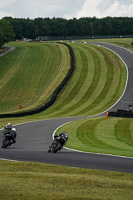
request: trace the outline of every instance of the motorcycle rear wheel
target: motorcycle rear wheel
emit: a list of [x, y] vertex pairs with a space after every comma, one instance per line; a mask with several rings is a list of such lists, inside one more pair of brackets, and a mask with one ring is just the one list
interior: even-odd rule
[[6, 148], [10, 145], [10, 141], [8, 139], [7, 141], [3, 141], [2, 148]]
[[51, 147], [49, 147], [48, 152], [49, 153], [52, 151]]

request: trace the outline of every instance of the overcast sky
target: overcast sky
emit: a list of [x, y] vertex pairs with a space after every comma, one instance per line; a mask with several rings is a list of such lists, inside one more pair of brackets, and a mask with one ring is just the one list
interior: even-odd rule
[[0, 0], [0, 19], [6, 16], [10, 16], [14, 18], [27, 18], [34, 19], [40, 17], [44, 18], [49, 17], [49, 18], [58, 17], [69, 19], [73, 18], [90, 17], [94, 17], [101, 18], [109, 16], [116, 17], [133, 17], [133, 0]]

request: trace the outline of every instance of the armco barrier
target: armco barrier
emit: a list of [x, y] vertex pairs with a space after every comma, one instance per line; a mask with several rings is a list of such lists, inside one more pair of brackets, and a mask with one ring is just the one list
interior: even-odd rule
[[133, 112], [132, 111], [122, 110], [118, 110], [116, 111], [108, 112], [108, 117], [116, 117], [129, 118], [133, 118]]
[[74, 53], [72, 49], [69, 45], [65, 43], [60, 43], [67, 46], [69, 50], [71, 62], [70, 68], [67, 75], [60, 84], [55, 90], [52, 95], [49, 101], [46, 103], [37, 108], [27, 111], [20, 112], [14, 113], [12, 113], [0, 114], [0, 118], [5, 118], [16, 117], [20, 117], [30, 115], [36, 114], [45, 110], [51, 106], [55, 101], [59, 93], [65, 85], [70, 78], [75, 68], [75, 62]]

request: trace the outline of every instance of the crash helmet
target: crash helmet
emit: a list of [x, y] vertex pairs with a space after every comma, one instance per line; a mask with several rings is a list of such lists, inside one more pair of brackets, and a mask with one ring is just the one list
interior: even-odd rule
[[12, 127], [11, 123], [8, 123], [6, 126], [7, 129], [11, 129]]
[[67, 137], [68, 139], [68, 136], [66, 132], [64, 130], [62, 133], [66, 139]]

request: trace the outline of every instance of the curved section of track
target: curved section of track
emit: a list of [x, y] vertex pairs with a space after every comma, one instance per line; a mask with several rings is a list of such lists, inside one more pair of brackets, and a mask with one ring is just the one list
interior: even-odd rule
[[[115, 171], [133, 173], [133, 158], [129, 158], [113, 156], [98, 154], [77, 152], [69, 150], [64, 149], [60, 152], [56, 154], [47, 154], [48, 147], [52, 141], [52, 134], [56, 128], [63, 124], [80, 118], [72, 117], [70, 118], [56, 119], [45, 120], [33, 122], [17, 125], [18, 136], [17, 137], [17, 143], [9, 148], [0, 150], [0, 158], [3, 159], [17, 160], [24, 161], [28, 161], [44, 163], [53, 164], [63, 165], [75, 167], [80, 167], [92, 169], [99, 169]], [[133, 78], [132, 80], [133, 74], [133, 53], [123, 48], [116, 46], [108, 44], [101, 43], [97, 43], [97, 44], [105, 47], [110, 49], [118, 54], [123, 60], [126, 64], [129, 72], [128, 81], [125, 93], [123, 94], [122, 99], [124, 101], [133, 101]], [[120, 105], [120, 101], [115, 104], [116, 105], [110, 109], [113, 110], [119, 109]], [[2, 141], [2, 136], [1, 139]]]
[[109, 110], [112, 111], [116, 111], [117, 109], [121, 109], [121, 102], [120, 100], [124, 101], [125, 102], [133, 102], [133, 77], [132, 79], [133, 75], [133, 52], [130, 51], [122, 47], [110, 44], [102, 43], [94, 43], [96, 44], [104, 47], [109, 49], [117, 54], [123, 61], [126, 65], [128, 70], [128, 79], [126, 87], [122, 97], [121, 98], [114, 106]]

